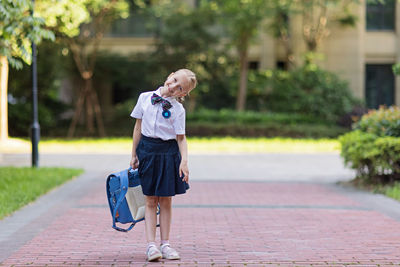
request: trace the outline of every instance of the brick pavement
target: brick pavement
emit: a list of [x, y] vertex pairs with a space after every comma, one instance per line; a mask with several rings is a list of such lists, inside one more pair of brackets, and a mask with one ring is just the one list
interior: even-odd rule
[[[171, 238], [171, 242], [180, 252], [182, 257], [181, 261], [161, 261], [157, 263], [146, 263], [144, 254], [145, 240], [143, 223], [138, 224], [130, 233], [121, 233], [111, 229], [111, 220], [105, 197], [105, 177], [97, 176], [91, 178], [90, 183], [93, 187], [88, 195], [80, 194], [70, 201], [66, 200], [49, 210], [48, 214], [58, 209], [59, 215], [53, 219], [45, 215], [35, 220], [35, 224], [46, 223], [44, 227], [12, 253], [2, 262], [0, 266], [146, 266], [343, 266], [400, 266], [400, 220], [395, 216], [390, 216], [359, 198], [354, 198], [351, 193], [330, 184], [303, 183], [295, 182], [195, 181], [191, 182], [191, 188], [186, 195], [174, 197], [174, 211]], [[6, 246], [7, 240], [0, 244]]]

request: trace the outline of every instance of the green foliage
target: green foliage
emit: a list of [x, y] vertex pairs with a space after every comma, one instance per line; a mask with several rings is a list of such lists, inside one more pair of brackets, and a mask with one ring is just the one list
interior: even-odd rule
[[214, 110], [201, 109], [187, 114], [187, 130], [189, 136], [231, 136], [254, 137], [272, 137], [277, 136], [307, 138], [335, 137], [344, 133], [345, 129], [329, 124], [322, 120], [309, 115], [282, 113], [261, 112], [247, 111], [240, 112], [228, 109]]
[[309, 115], [303, 114], [278, 113], [266, 112], [245, 111], [241, 112], [228, 109], [214, 110], [201, 109], [197, 111], [187, 114], [187, 131], [189, 136], [227, 136], [250, 137], [274, 137], [278, 136], [285, 137], [308, 138], [333, 138], [345, 132], [345, 129], [328, 123], [322, 120]]
[[351, 132], [344, 135], [339, 138], [341, 145], [341, 155], [344, 159], [345, 163], [352, 168], [357, 170], [359, 175], [363, 176], [368, 174], [371, 164], [372, 160], [368, 157], [366, 152], [373, 149], [376, 136], [369, 134], [363, 133], [358, 130]]
[[64, 37], [71, 38], [79, 36], [82, 24], [87, 24], [91, 22], [94, 17], [105, 10], [109, 10], [104, 20], [107, 20], [117, 18], [127, 18], [129, 5], [125, 0], [110, 1], [106, 0], [37, 0], [36, 3], [35, 10], [45, 19], [45, 23], [47, 27], [55, 31], [59, 37]]
[[33, 201], [38, 197], [53, 188], [78, 175], [82, 173], [82, 170], [77, 169], [55, 168], [42, 168], [36, 169], [24, 167], [25, 168], [7, 167], [0, 167], [0, 219], [1, 219], [29, 203]]
[[[264, 106], [269, 110], [277, 112], [308, 114], [318, 118], [327, 120], [331, 122], [335, 122], [343, 115], [350, 111], [354, 105], [360, 103], [352, 95], [347, 83], [339, 78], [338, 76], [332, 73], [321, 69], [315, 65], [311, 64], [288, 72], [279, 70], [273, 71], [269, 70], [252, 73], [250, 77], [250, 90], [258, 92], [257, 101], [254, 105]], [[250, 103], [255, 100], [249, 99]]]
[[[157, 85], [162, 84], [170, 72], [185, 67], [191, 69], [196, 73], [199, 84], [197, 88], [192, 91], [188, 100], [200, 105], [204, 105], [209, 108], [229, 107], [233, 101], [236, 93], [236, 89], [235, 85], [236, 81], [232, 83], [231, 79], [236, 73], [237, 65], [233, 63], [232, 57], [224, 50], [224, 47], [218, 46], [220, 39], [220, 29], [215, 26], [215, 12], [208, 4], [202, 3], [199, 7], [194, 9], [183, 3], [179, 4], [173, 1], [162, 1], [148, 10], [151, 15], [158, 18], [162, 21], [162, 27], [154, 29], [159, 37], [156, 45], [156, 50], [152, 55], [143, 55], [150, 64], [146, 76], [150, 78], [153, 82], [158, 81]], [[150, 90], [148, 89], [142, 88], [142, 90]]]
[[[38, 77], [38, 89], [39, 121], [42, 133], [47, 134], [53, 129], [60, 126], [62, 122], [61, 117], [62, 113], [66, 111], [68, 106], [60, 101], [60, 87], [66, 71], [67, 66], [72, 65], [69, 57], [65, 57], [61, 53], [62, 46], [47, 41], [42, 43], [38, 47], [37, 67]], [[24, 64], [22, 69], [18, 70], [14, 69], [10, 69], [9, 86], [8, 90], [11, 101], [9, 101], [8, 110], [9, 131], [12, 136], [25, 136], [29, 135], [30, 127], [32, 121], [31, 98], [32, 86], [31, 73], [31, 69], [28, 65]]]
[[400, 64], [395, 64], [392, 66], [393, 72], [395, 75], [400, 75]]
[[311, 123], [324, 124], [324, 121], [309, 115], [305, 115], [284, 113], [258, 112], [252, 111], [243, 111], [243, 112], [227, 109], [215, 110], [201, 109], [187, 114], [187, 122], [206, 122], [219, 123], [221, 122], [230, 123], [247, 124], [245, 125], [254, 124], [263, 124], [273, 122], [284, 124]]
[[381, 182], [389, 182], [395, 180], [400, 180], [400, 139], [398, 135], [398, 127], [400, 119], [398, 108], [391, 108], [387, 109], [382, 107], [379, 110], [371, 112], [363, 116], [359, 123], [356, 124], [355, 130], [340, 137], [339, 140], [342, 146], [341, 154], [347, 164], [358, 171], [358, 176], [370, 180], [374, 179]]
[[79, 35], [79, 27], [82, 23], [86, 23], [90, 21], [90, 15], [88, 11], [85, 7], [85, 1], [79, 0], [65, 0], [61, 1], [51, 0], [37, 0], [35, 7], [35, 11], [43, 17], [45, 18], [46, 26], [54, 29], [58, 28], [58, 31], [64, 35], [71, 37]]
[[299, 123], [295, 124], [284, 124], [272, 121], [261, 124], [247, 124], [224, 122], [217, 123], [211, 122], [187, 122], [187, 134], [189, 137], [194, 136], [204, 137], [223, 136], [246, 137], [280, 137], [303, 138], [335, 138], [346, 132], [346, 129], [333, 125]]
[[232, 41], [240, 50], [247, 46], [249, 41], [257, 34], [258, 27], [264, 18], [267, 12], [266, 3], [264, 0], [248, 0], [244, 1], [230, 0], [216, 0], [212, 1], [209, 1], [212, 9], [215, 10], [218, 15], [219, 21], [222, 22]]
[[[10, 135], [15, 136], [30, 136], [30, 127], [32, 123], [32, 103], [28, 102], [21, 103], [9, 104], [9, 110], [8, 114]], [[50, 109], [48, 106], [41, 104], [38, 109], [39, 121], [41, 128], [41, 133], [48, 133], [49, 130], [54, 129], [57, 125], [57, 119], [54, 113], [55, 109], [54, 110], [55, 105], [53, 105], [53, 109]]]
[[[95, 87], [105, 83], [111, 83], [113, 92], [113, 100], [114, 104], [120, 104], [128, 100], [131, 102], [138, 97], [141, 92], [155, 90], [158, 86], [162, 84], [164, 78], [158, 73], [153, 71], [155, 67], [153, 61], [142, 55], [123, 56], [118, 54], [104, 53], [99, 53], [94, 72], [94, 83]], [[118, 106], [114, 107], [118, 110]]]
[[400, 201], [400, 182], [397, 182], [385, 190], [385, 194], [390, 197]]
[[148, 7], [140, 1], [134, 2], [144, 7], [143, 12], [155, 23], [150, 29], [158, 36], [155, 51], [151, 53], [147, 53], [124, 56], [112, 54], [103, 54], [99, 56], [95, 72], [102, 74], [94, 77], [100, 84], [107, 80], [112, 83], [113, 90], [118, 98], [113, 100], [117, 103], [127, 99], [136, 99], [140, 92], [153, 90], [162, 85], [168, 75], [173, 71], [184, 67], [193, 70], [196, 74], [199, 83], [196, 89], [192, 91], [187, 99], [187, 106], [195, 107], [199, 106], [209, 108], [232, 108], [236, 92], [236, 82], [237, 67], [232, 58], [222, 47], [218, 47], [219, 29], [215, 27], [214, 11], [210, 10], [207, 5], [202, 5], [198, 8], [193, 9], [184, 2], [180, 3], [169, 1], [160, 1], [155, 5]]
[[239, 67], [239, 81], [236, 96], [236, 110], [244, 110], [246, 105], [247, 96], [248, 64], [249, 47], [251, 42], [257, 34], [259, 29], [263, 22], [267, 11], [265, 1], [261, 0], [244, 0], [240, 1], [234, 0], [213, 0], [208, 2], [211, 9], [215, 11], [218, 17], [218, 21], [225, 26], [224, 31], [228, 36], [228, 46], [233, 45], [237, 53], [237, 64]]
[[400, 139], [395, 137], [387, 136], [377, 136], [373, 134], [363, 132], [359, 130], [355, 130], [340, 137], [339, 140], [342, 146], [341, 154], [345, 161], [351, 168], [356, 169], [359, 177], [371, 180], [378, 180], [382, 182], [386, 182], [400, 179]]
[[354, 126], [355, 129], [358, 129], [364, 132], [373, 134], [377, 136], [387, 136], [400, 137], [400, 107], [394, 106], [387, 108], [382, 106], [377, 110], [371, 110], [360, 119]]
[[12, 66], [19, 69], [22, 68], [22, 62], [18, 59], [22, 59], [26, 63], [30, 64], [31, 60], [31, 42], [39, 43], [43, 39], [49, 39], [54, 40], [54, 34], [50, 31], [43, 29], [44, 25], [44, 20], [39, 17], [31, 15], [32, 7], [32, 2], [29, 0], [21, 0], [17, 1], [11, 0], [4, 0], [0, 2], [0, 55], [7, 56], [8, 60]]
[[[202, 108], [191, 112], [188, 110], [186, 119], [188, 136], [229, 136], [252, 137], [271, 137], [278, 136], [304, 138], [335, 138], [349, 130], [335, 125], [319, 118], [305, 114], [283, 113], [264, 112], [248, 111], [240, 112], [230, 109], [224, 109], [214, 110]], [[108, 122], [107, 127], [111, 136], [126, 136], [131, 134], [133, 124], [127, 123], [129, 120], [129, 115], [136, 103], [136, 99], [130, 99], [116, 105], [113, 116]]]

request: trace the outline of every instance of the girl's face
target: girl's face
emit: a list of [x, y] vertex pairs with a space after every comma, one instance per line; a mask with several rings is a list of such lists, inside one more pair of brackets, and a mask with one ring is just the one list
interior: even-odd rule
[[167, 79], [164, 84], [164, 93], [163, 91], [164, 96], [169, 97], [177, 97], [186, 96], [190, 90], [190, 85], [189, 80], [187, 76], [184, 72], [178, 72], [180, 71], [173, 73], [171, 73]]

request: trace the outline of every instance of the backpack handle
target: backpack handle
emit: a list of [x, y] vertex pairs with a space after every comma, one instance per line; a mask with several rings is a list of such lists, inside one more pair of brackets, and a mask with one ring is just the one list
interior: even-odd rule
[[113, 221], [113, 225], [112, 227], [116, 230], [123, 232], [127, 232], [129, 231], [135, 226], [136, 222], [136, 221], [131, 224], [128, 228], [124, 229], [117, 226], [116, 225], [116, 214], [118, 210], [119, 207], [123, 201], [128, 190], [129, 185], [128, 174], [128, 173], [131, 169], [130, 167], [128, 170], [120, 172], [121, 192], [121, 194], [120, 194], [115, 207], [113, 211], [112, 217]]

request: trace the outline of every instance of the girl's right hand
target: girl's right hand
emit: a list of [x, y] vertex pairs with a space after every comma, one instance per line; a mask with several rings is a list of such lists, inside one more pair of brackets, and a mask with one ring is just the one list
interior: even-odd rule
[[136, 155], [133, 155], [130, 162], [130, 167], [133, 169], [137, 169], [139, 165], [139, 161]]

